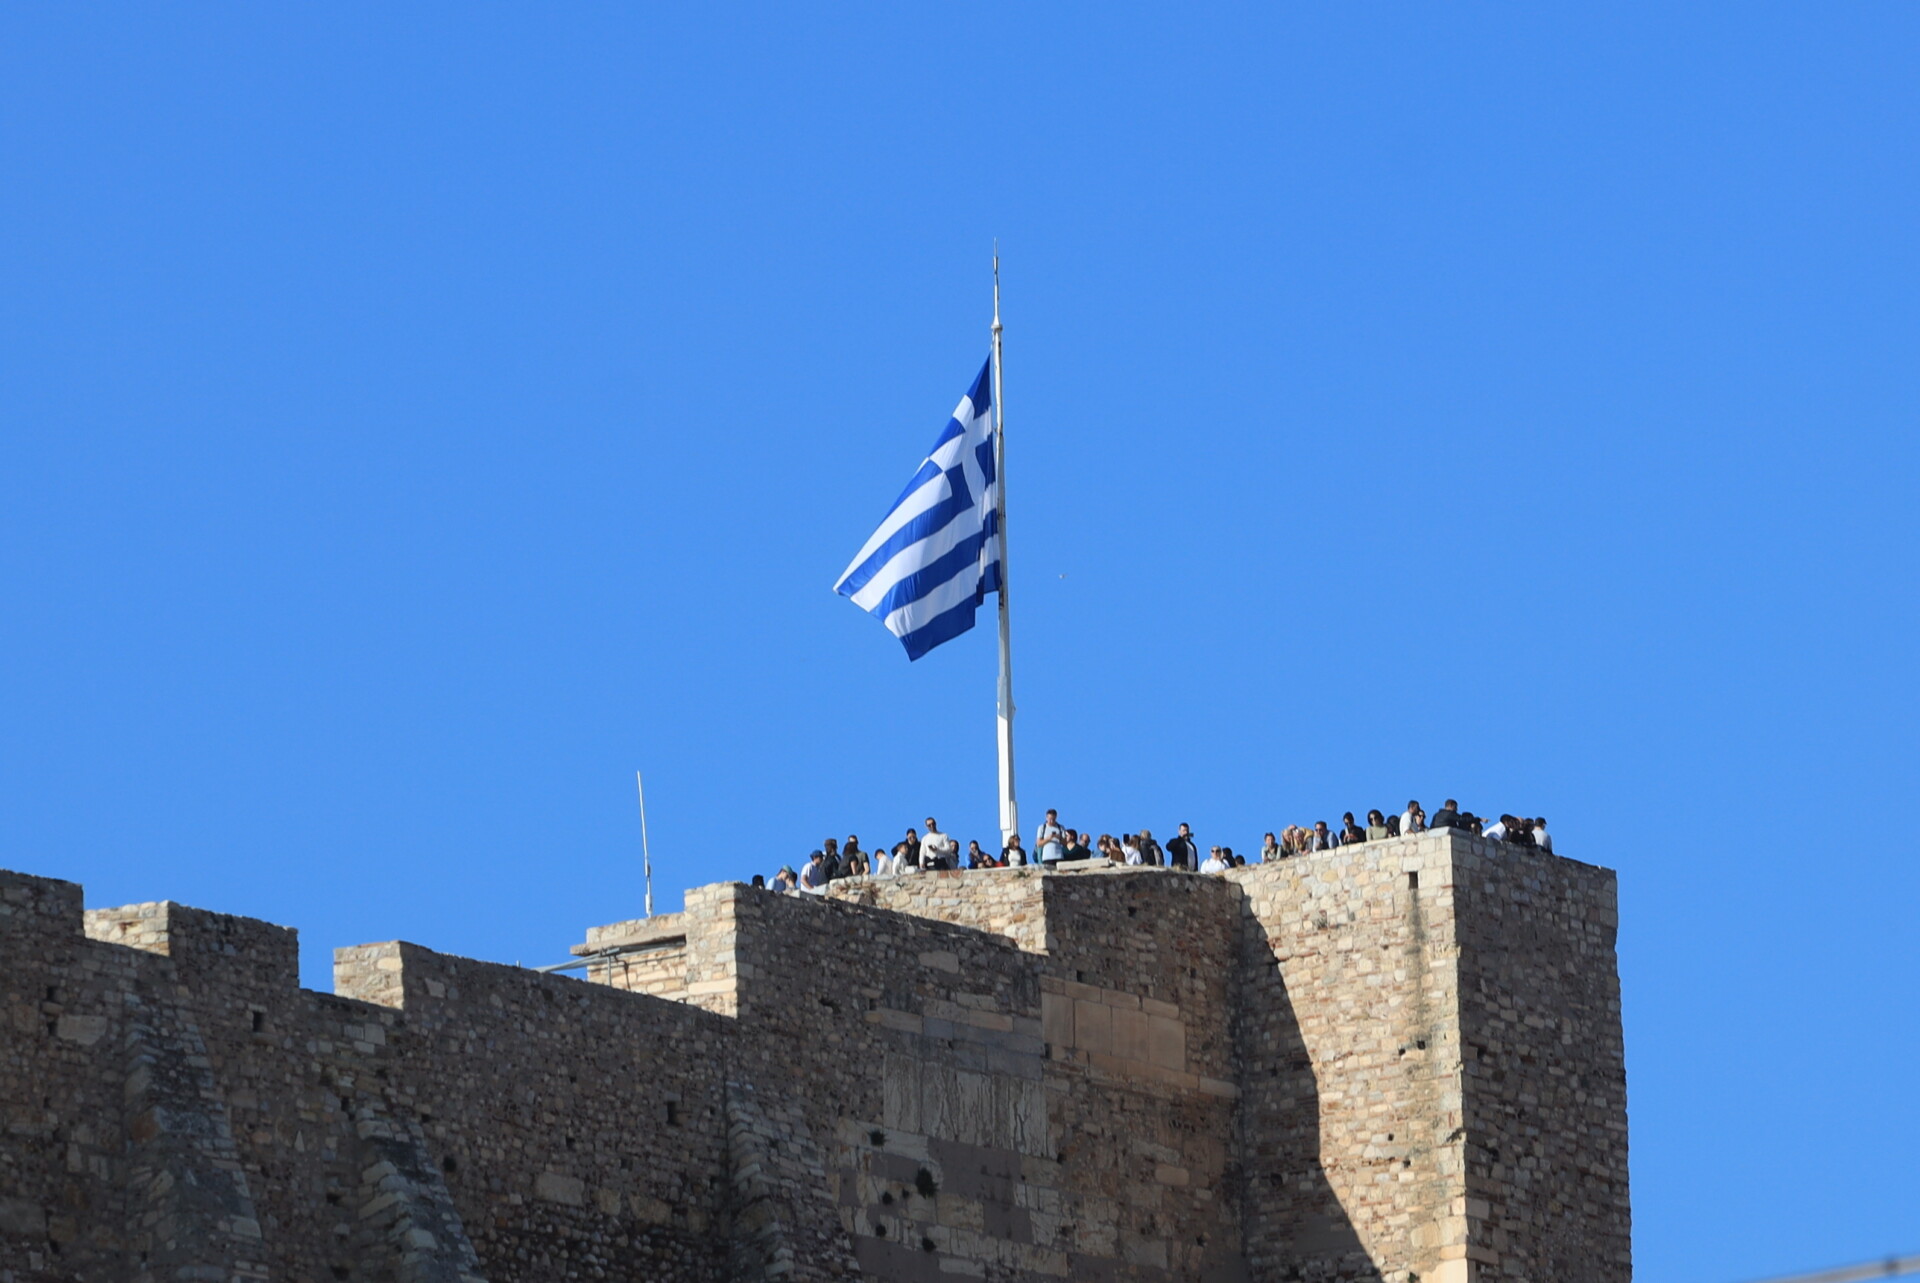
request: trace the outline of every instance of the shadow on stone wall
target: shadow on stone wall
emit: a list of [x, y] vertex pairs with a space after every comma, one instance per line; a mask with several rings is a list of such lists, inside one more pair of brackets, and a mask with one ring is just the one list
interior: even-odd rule
[[1236, 1014], [1236, 1040], [1241, 1050], [1241, 1092], [1238, 1138], [1244, 1177], [1241, 1196], [1244, 1242], [1250, 1277], [1263, 1283], [1383, 1283], [1387, 1276], [1379, 1271], [1322, 1166], [1320, 1091], [1293, 1000], [1267, 937], [1248, 904], [1244, 918], [1244, 947]]

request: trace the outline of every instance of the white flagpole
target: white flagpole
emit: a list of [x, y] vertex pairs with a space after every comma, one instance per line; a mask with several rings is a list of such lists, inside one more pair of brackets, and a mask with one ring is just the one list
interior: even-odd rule
[[636, 769], [636, 780], [643, 845], [643, 863], [645, 879], [645, 916], [649, 918], [653, 917], [653, 894], [651, 880], [650, 850], [648, 844], [643, 780], [640, 772]]
[[993, 405], [995, 420], [995, 446], [996, 496], [1000, 573], [998, 597], [998, 667], [997, 716], [999, 815], [1003, 846], [1020, 830], [1015, 793], [1012, 728], [1014, 711], [1011, 680], [1007, 501], [1002, 384], [1002, 330], [999, 301], [999, 264], [996, 244], [993, 260], [994, 286], [994, 312], [992, 325]]

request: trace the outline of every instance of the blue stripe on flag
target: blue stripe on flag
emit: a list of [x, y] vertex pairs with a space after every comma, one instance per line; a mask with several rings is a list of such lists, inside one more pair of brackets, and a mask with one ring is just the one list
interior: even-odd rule
[[969, 630], [974, 626], [976, 612], [981, 600], [981, 593], [936, 616], [922, 627], [901, 637], [910, 661], [916, 660], [944, 642]]
[[842, 580], [835, 590], [843, 596], [852, 596], [862, 588], [901, 551], [934, 535], [955, 519], [964, 517], [974, 504], [959, 468], [946, 472], [951, 489], [949, 496], [909, 521]]
[[[1002, 582], [991, 398], [992, 359], [988, 358], [911, 481], [889, 510], [874, 537], [886, 530], [885, 540], [861, 552], [834, 587], [838, 594], [854, 598], [871, 586], [883, 595], [867, 609], [901, 639], [911, 661], [973, 626], [975, 613], [986, 593], [1000, 591]], [[944, 472], [949, 493], [890, 532], [886, 529], [896, 513]], [[936, 615], [913, 626], [914, 605], [938, 594], [940, 600], [929, 607], [961, 597]], [[957, 438], [961, 438], [954, 453], [945, 453]]]

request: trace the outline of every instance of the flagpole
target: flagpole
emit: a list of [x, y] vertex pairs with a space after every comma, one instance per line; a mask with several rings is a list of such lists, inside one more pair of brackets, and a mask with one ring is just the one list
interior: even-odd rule
[[648, 844], [643, 780], [641, 772], [636, 769], [636, 781], [643, 846], [643, 863], [645, 882], [645, 916], [650, 919], [653, 915], [653, 892], [651, 880], [650, 850]]
[[1015, 793], [1012, 728], [1014, 709], [1011, 680], [1007, 503], [1002, 382], [1002, 326], [1000, 316], [999, 264], [996, 244], [993, 258], [994, 304], [992, 328], [993, 398], [995, 437], [996, 508], [999, 545], [997, 732], [998, 754], [999, 816], [1003, 847], [1020, 831]]

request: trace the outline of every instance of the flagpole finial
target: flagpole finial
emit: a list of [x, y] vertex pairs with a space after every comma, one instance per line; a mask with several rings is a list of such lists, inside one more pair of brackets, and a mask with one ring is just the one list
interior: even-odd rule
[[1000, 310], [999, 257], [996, 237], [993, 242], [993, 256], [992, 261], [994, 306], [992, 330], [997, 337], [1002, 329], [1000, 317]]

